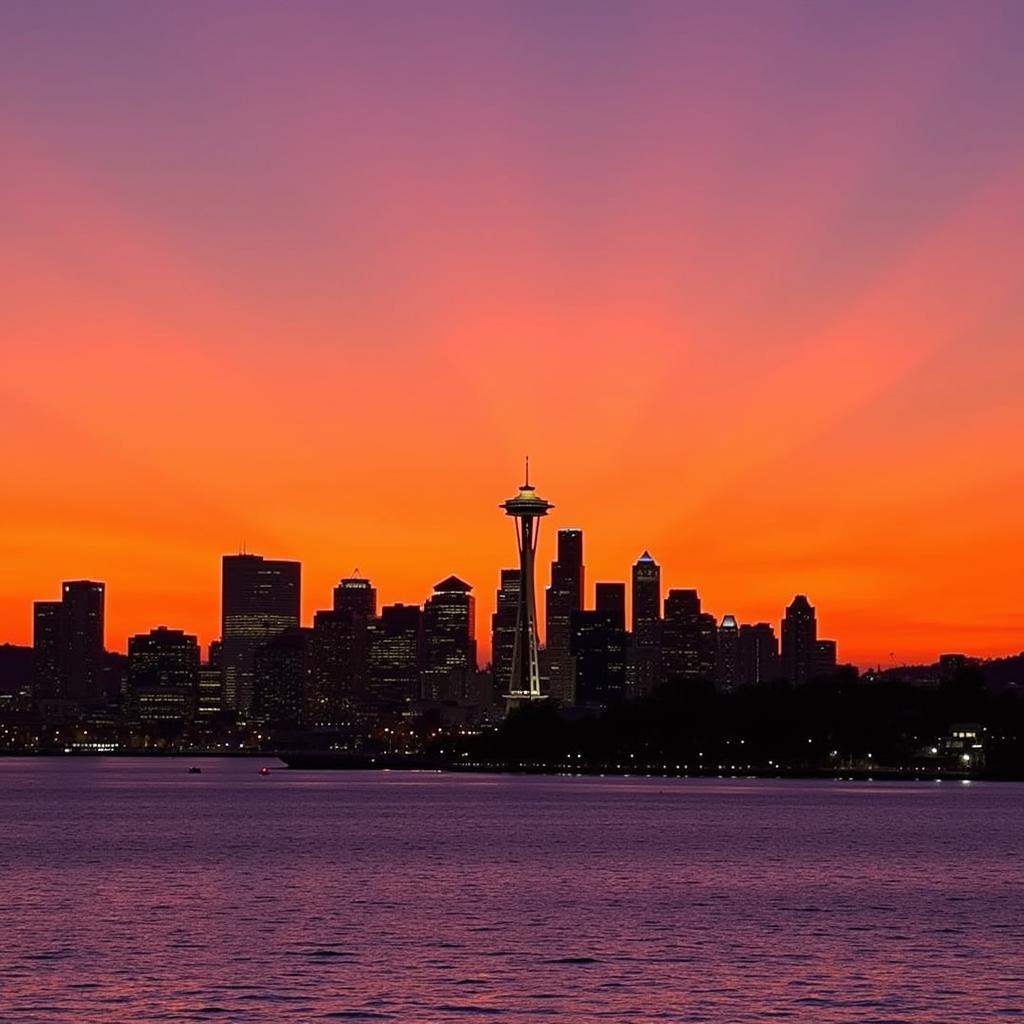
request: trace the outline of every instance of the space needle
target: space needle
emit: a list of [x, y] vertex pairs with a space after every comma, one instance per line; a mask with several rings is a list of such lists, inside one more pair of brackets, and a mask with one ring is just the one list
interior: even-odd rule
[[554, 506], [538, 495], [529, 480], [529, 459], [526, 458], [525, 483], [519, 487], [519, 494], [499, 505], [507, 514], [515, 519], [517, 540], [520, 562], [520, 583], [510, 685], [506, 696], [509, 710], [521, 702], [541, 699], [536, 605], [535, 598], [534, 567], [539, 521]]

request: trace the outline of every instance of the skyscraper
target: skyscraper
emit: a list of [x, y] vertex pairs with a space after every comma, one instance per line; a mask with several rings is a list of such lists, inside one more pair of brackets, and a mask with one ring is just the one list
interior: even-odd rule
[[258, 646], [254, 655], [253, 698], [253, 714], [257, 720], [279, 727], [294, 728], [307, 723], [307, 709], [311, 671], [311, 629], [293, 626], [277, 634]]
[[632, 606], [633, 646], [641, 648], [651, 648], [659, 646], [661, 639], [661, 590], [660, 567], [646, 549], [632, 568]]
[[814, 675], [817, 637], [817, 628], [815, 611], [805, 595], [797, 595], [787, 609], [781, 626], [783, 671], [787, 679], [795, 685], [806, 683]]
[[715, 665], [715, 683], [718, 688], [727, 692], [734, 690], [739, 684], [739, 628], [736, 618], [732, 615], [725, 615], [717, 630], [717, 653]]
[[253, 706], [253, 679], [255, 652], [260, 645], [287, 629], [299, 625], [301, 567], [299, 562], [265, 559], [257, 554], [224, 555], [222, 580], [222, 660], [224, 677], [223, 698], [225, 708], [235, 711], [243, 717], [251, 713]]
[[369, 580], [359, 577], [343, 578], [335, 588], [333, 594], [333, 611], [351, 611], [360, 616], [367, 622], [376, 616], [376, 591]]
[[128, 639], [128, 695], [130, 712], [141, 721], [175, 720], [180, 721], [193, 717], [197, 708], [200, 663], [200, 651], [196, 636], [161, 626], [147, 633], [133, 636]]
[[420, 676], [423, 660], [423, 616], [419, 606], [396, 604], [382, 607], [380, 617], [371, 624], [369, 642], [369, 668], [370, 690], [374, 700], [383, 705], [403, 706], [418, 697]]
[[37, 699], [54, 699], [86, 704], [103, 701], [105, 588], [103, 583], [85, 580], [63, 582], [61, 600], [37, 602], [34, 607], [33, 645], [37, 662], [34, 672], [34, 687]]
[[748, 686], [764, 685], [775, 681], [780, 673], [778, 640], [773, 626], [769, 623], [741, 624], [739, 632], [739, 685]]
[[662, 652], [663, 672], [666, 680], [679, 679], [713, 681], [717, 648], [717, 626], [714, 616], [701, 612], [701, 604], [697, 590], [669, 590], [665, 600], [662, 628]]
[[618, 613], [605, 604], [606, 610], [585, 610], [575, 612], [572, 617], [571, 649], [576, 668], [576, 705], [588, 707], [606, 707], [625, 697], [625, 630], [621, 627]]
[[583, 560], [583, 535], [580, 529], [560, 529], [557, 534], [556, 558], [551, 567], [551, 582], [546, 594], [546, 644], [545, 655], [548, 691], [551, 697], [564, 705], [572, 705], [575, 700], [575, 666], [571, 651], [571, 626], [573, 613], [583, 610], [584, 565]]
[[471, 594], [472, 586], [454, 576], [450, 576], [435, 585], [433, 593], [424, 605], [423, 616], [424, 655], [425, 659], [423, 697], [434, 700], [444, 699], [455, 689], [467, 686], [470, 673], [476, 671], [475, 600]]
[[833, 675], [837, 668], [837, 641], [827, 639], [820, 639], [816, 641], [813, 671], [813, 675], [817, 677], [825, 677]]
[[539, 496], [529, 482], [529, 464], [527, 459], [525, 481], [516, 496], [504, 502], [500, 507], [515, 521], [518, 551], [520, 560], [520, 586], [518, 598], [517, 624], [510, 683], [508, 694], [510, 706], [517, 701], [541, 699], [540, 671], [538, 650], [539, 646], [536, 611], [534, 567], [539, 520], [554, 506]]
[[501, 569], [500, 584], [496, 599], [496, 609], [492, 616], [492, 627], [491, 631], [492, 653], [491, 664], [494, 695], [502, 696], [507, 693], [512, 676], [512, 668], [517, 628], [520, 581], [520, 570], [517, 568]]

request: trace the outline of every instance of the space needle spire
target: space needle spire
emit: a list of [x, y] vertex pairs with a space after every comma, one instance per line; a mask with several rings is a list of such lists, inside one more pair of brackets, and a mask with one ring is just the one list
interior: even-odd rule
[[539, 520], [554, 506], [536, 494], [529, 478], [529, 456], [525, 462], [525, 479], [516, 496], [499, 505], [515, 521], [520, 567], [520, 584], [511, 674], [507, 696], [509, 710], [520, 702], [541, 699], [539, 661], [538, 650], [539, 646], [535, 594], [534, 569]]

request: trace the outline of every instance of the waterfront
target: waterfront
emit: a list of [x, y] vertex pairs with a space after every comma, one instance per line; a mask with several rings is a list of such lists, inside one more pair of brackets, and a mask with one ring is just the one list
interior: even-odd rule
[[1022, 1015], [1024, 786], [1018, 784], [599, 778], [288, 771], [271, 760], [268, 778], [254, 759], [10, 759], [0, 760], [0, 829], [5, 896], [0, 905], [0, 1019], [5, 1022], [375, 1020], [412, 1021], [706, 1021], [910, 1022], [1007, 1020]]

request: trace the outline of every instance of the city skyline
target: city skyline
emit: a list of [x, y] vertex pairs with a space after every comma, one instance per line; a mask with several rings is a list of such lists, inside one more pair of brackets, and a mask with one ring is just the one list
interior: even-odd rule
[[[633, 647], [659, 646], [650, 630], [660, 628], [670, 594], [677, 601], [690, 594], [707, 609], [700, 587], [680, 587], [666, 581], [661, 563], [645, 548], [622, 578], [596, 579], [586, 572], [583, 545], [585, 532], [577, 527], [553, 527], [553, 557], [546, 577], [540, 576], [533, 586], [537, 590], [535, 628], [542, 648], [551, 656], [545, 664], [545, 678], [561, 655], [569, 653], [570, 620], [574, 609], [602, 612], [602, 590], [620, 589], [622, 628], [628, 631]], [[271, 557], [249, 551], [220, 555], [220, 585], [217, 595], [221, 626], [209, 636], [187, 624], [158, 619], [128, 634], [120, 648], [104, 629], [105, 649], [126, 654], [132, 640], [159, 628], [194, 634], [204, 652], [228, 639], [225, 667], [240, 657], [250, 665], [256, 647], [290, 626], [312, 627], [319, 617], [331, 613], [331, 602], [306, 595], [300, 581], [304, 565], [300, 559]], [[430, 596], [450, 582], [473, 593], [473, 602], [488, 610], [482, 615], [477, 611], [472, 636], [477, 654], [473, 664], [480, 668], [491, 667], [495, 656], [491, 644], [495, 629], [506, 631], [508, 670], [512, 669], [519, 617], [521, 566], [509, 565], [497, 569], [497, 588], [488, 588], [450, 575], [417, 599], [380, 597], [381, 609], [417, 608], [422, 613], [430, 605]], [[280, 609], [280, 596], [259, 611], [264, 620], [254, 628], [247, 625], [243, 614], [234, 616], [241, 624], [230, 625], [233, 605], [231, 577], [239, 573], [290, 576], [286, 582], [291, 596], [282, 598], [288, 607]], [[345, 607], [346, 593], [369, 594], [375, 616], [380, 595], [389, 593], [380, 580], [354, 569], [354, 575], [338, 577], [331, 589], [334, 613]], [[785, 637], [787, 603], [782, 602], [768, 615], [753, 617], [716, 609], [711, 613], [716, 629], [767, 624], [778, 626], [776, 641]], [[61, 585], [65, 595], [77, 588], [98, 588], [104, 603], [110, 592], [105, 580], [65, 578]], [[51, 608], [60, 608], [60, 603], [36, 596], [30, 606], [36, 632]], [[962, 651], [951, 636], [950, 642], [919, 663], [930, 663], [953, 650]], [[845, 657], [839, 660], [862, 669], [893, 667], [896, 661], [861, 664]], [[228, 668], [224, 689], [235, 700], [234, 668]], [[246, 654], [232, 655], [233, 634], [239, 636]], [[833, 645], [832, 660], [835, 664], [835, 646], [845, 653], [845, 638], [823, 641]], [[536, 494], [528, 479], [515, 500]], [[790, 663], [787, 677], [808, 677], [808, 670], [795, 671]], [[564, 557], [576, 558], [576, 568], [565, 569]], [[805, 592], [796, 592], [793, 603], [808, 602]], [[814, 661], [813, 650], [803, 653], [808, 666]], [[546, 515], [552, 505], [536, 497]], [[558, 671], [554, 670], [554, 692], [559, 692]], [[996, 657], [1018, 653], [1013, 649], [992, 654]], [[568, 592], [563, 590], [566, 578], [574, 580]], [[820, 605], [808, 608], [813, 620]], [[501, 611], [505, 594], [505, 618], [494, 614]], [[484, 595], [495, 594], [489, 606]], [[973, 652], [962, 650], [968, 657], [978, 657]], [[0, 643], [15, 642], [0, 636]]]

